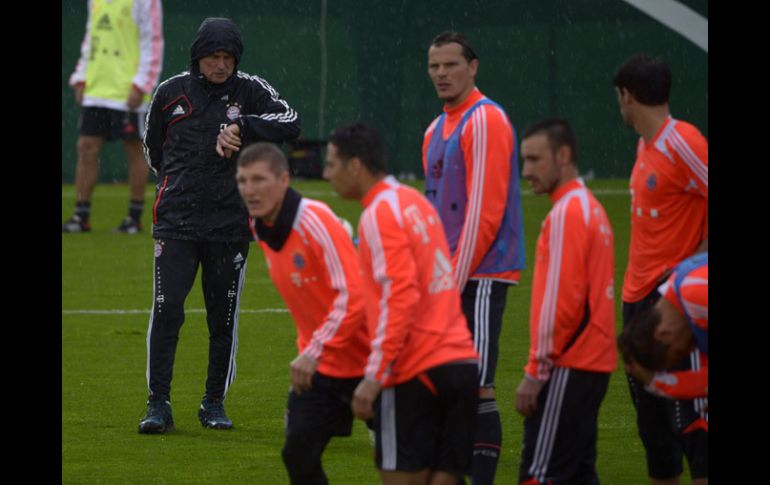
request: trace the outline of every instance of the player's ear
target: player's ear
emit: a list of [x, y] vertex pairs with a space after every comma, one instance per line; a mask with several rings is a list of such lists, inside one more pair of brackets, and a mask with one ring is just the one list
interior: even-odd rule
[[633, 98], [630, 92], [628, 89], [623, 87], [621, 88], [616, 87], [616, 91], [618, 95], [618, 99], [624, 104], [629, 104], [630, 102]]
[[355, 175], [359, 174], [363, 164], [360, 158], [356, 156], [350, 158], [347, 162], [347, 167], [351, 174]]
[[477, 58], [473, 59], [469, 62], [469, 67], [471, 71], [471, 75], [475, 77], [477, 75], [479, 66], [479, 61]]
[[284, 171], [279, 175], [279, 180], [282, 185], [288, 186], [290, 182], [290, 178], [289, 171]]
[[563, 166], [571, 163], [571, 148], [567, 145], [562, 145], [557, 149], [556, 154], [556, 160], [558, 165]]

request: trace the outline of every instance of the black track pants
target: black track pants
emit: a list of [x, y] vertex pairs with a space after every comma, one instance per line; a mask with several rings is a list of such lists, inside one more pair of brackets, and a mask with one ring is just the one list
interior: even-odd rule
[[173, 366], [179, 333], [184, 320], [184, 302], [194, 282], [199, 264], [202, 269], [202, 283], [209, 333], [209, 350], [208, 377], [206, 383], [206, 396], [212, 399], [223, 398], [236, 374], [235, 358], [237, 349], [238, 308], [245, 277], [246, 262], [249, 246], [248, 242], [228, 243], [160, 239], [155, 241], [154, 275], [154, 300], [147, 336], [147, 380], [150, 394], [170, 395]]

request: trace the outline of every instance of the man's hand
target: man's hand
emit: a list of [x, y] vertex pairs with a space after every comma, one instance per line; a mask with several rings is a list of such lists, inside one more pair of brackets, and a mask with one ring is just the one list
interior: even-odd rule
[[529, 417], [537, 408], [537, 402], [539, 394], [545, 382], [524, 377], [517, 388], [516, 395], [516, 409], [522, 416]]
[[139, 107], [142, 103], [144, 94], [134, 86], [132, 85], [131, 90], [127, 99], [127, 106], [129, 110], [133, 110]]
[[233, 151], [238, 152], [242, 143], [240, 136], [240, 127], [235, 123], [234, 123], [227, 126], [218, 136], [216, 150], [219, 155], [226, 158], [230, 158]]
[[366, 421], [373, 418], [374, 414], [373, 408], [373, 404], [377, 397], [380, 391], [380, 383], [365, 378], [358, 385], [353, 395], [352, 406], [353, 413], [356, 417]]
[[85, 87], [85, 83], [80, 82], [82, 83], [77, 83], [73, 88], [74, 90], [75, 100], [78, 105], [82, 105], [83, 99], [83, 95]]
[[290, 366], [291, 372], [291, 384], [295, 393], [299, 395], [312, 387], [312, 377], [317, 367], [317, 361], [303, 354], [300, 354], [292, 361]]

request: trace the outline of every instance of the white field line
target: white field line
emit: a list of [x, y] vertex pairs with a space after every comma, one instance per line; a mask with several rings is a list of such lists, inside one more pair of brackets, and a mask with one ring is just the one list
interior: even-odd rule
[[[102, 310], [80, 309], [73, 310], [62, 310], [62, 315], [115, 315], [138, 314], [149, 314], [152, 309], [114, 309]], [[242, 314], [276, 313], [288, 313], [288, 309], [272, 308], [268, 308], [264, 309], [244, 309], [238, 310]], [[205, 313], [206, 309], [185, 309], [185, 313]]]

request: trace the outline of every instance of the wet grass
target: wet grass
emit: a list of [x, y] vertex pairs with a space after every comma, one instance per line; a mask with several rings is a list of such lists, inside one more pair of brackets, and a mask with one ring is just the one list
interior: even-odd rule
[[[131, 237], [110, 232], [126, 214], [128, 188], [124, 185], [99, 185], [93, 198], [92, 233], [62, 236], [62, 484], [128, 484], [289, 483], [280, 456], [289, 363], [295, 352], [295, 330], [288, 314], [243, 312], [240, 317], [236, 381], [227, 396], [227, 410], [236, 427], [227, 432], [204, 430], [197, 421], [197, 408], [203, 391], [207, 359], [207, 334], [204, 309], [199, 278], [186, 301], [187, 317], [181, 332], [174, 370], [172, 397], [176, 431], [164, 436], [140, 436], [135, 429], [146, 408], [146, 332], [152, 296], [152, 243], [150, 232], [154, 188], [148, 185], [143, 233]], [[517, 481], [523, 419], [514, 411], [513, 398], [527, 356], [530, 281], [535, 241], [541, 222], [551, 205], [547, 197], [531, 196], [525, 188], [524, 209], [528, 268], [520, 285], [509, 290], [497, 374], [498, 401], [504, 429], [503, 446], [496, 483], [509, 485]], [[603, 484], [647, 484], [643, 449], [636, 433], [635, 418], [624, 377], [620, 372], [614, 373], [600, 414], [597, 468]], [[365, 427], [357, 421], [351, 438], [332, 440], [324, 456], [324, 466], [332, 484], [379, 484]], [[626, 180], [598, 180], [589, 183], [608, 212], [615, 233], [616, 293], [618, 297], [628, 250], [628, 200]], [[280, 309], [284, 306], [269, 280], [259, 248], [251, 247], [241, 310]], [[323, 181], [297, 181], [295, 187], [307, 196], [323, 200], [355, 226], [361, 210], [357, 203], [341, 201]], [[62, 188], [62, 219], [70, 216], [74, 202], [74, 187], [65, 184]], [[618, 300], [616, 317], [620, 329], [620, 304]]]

